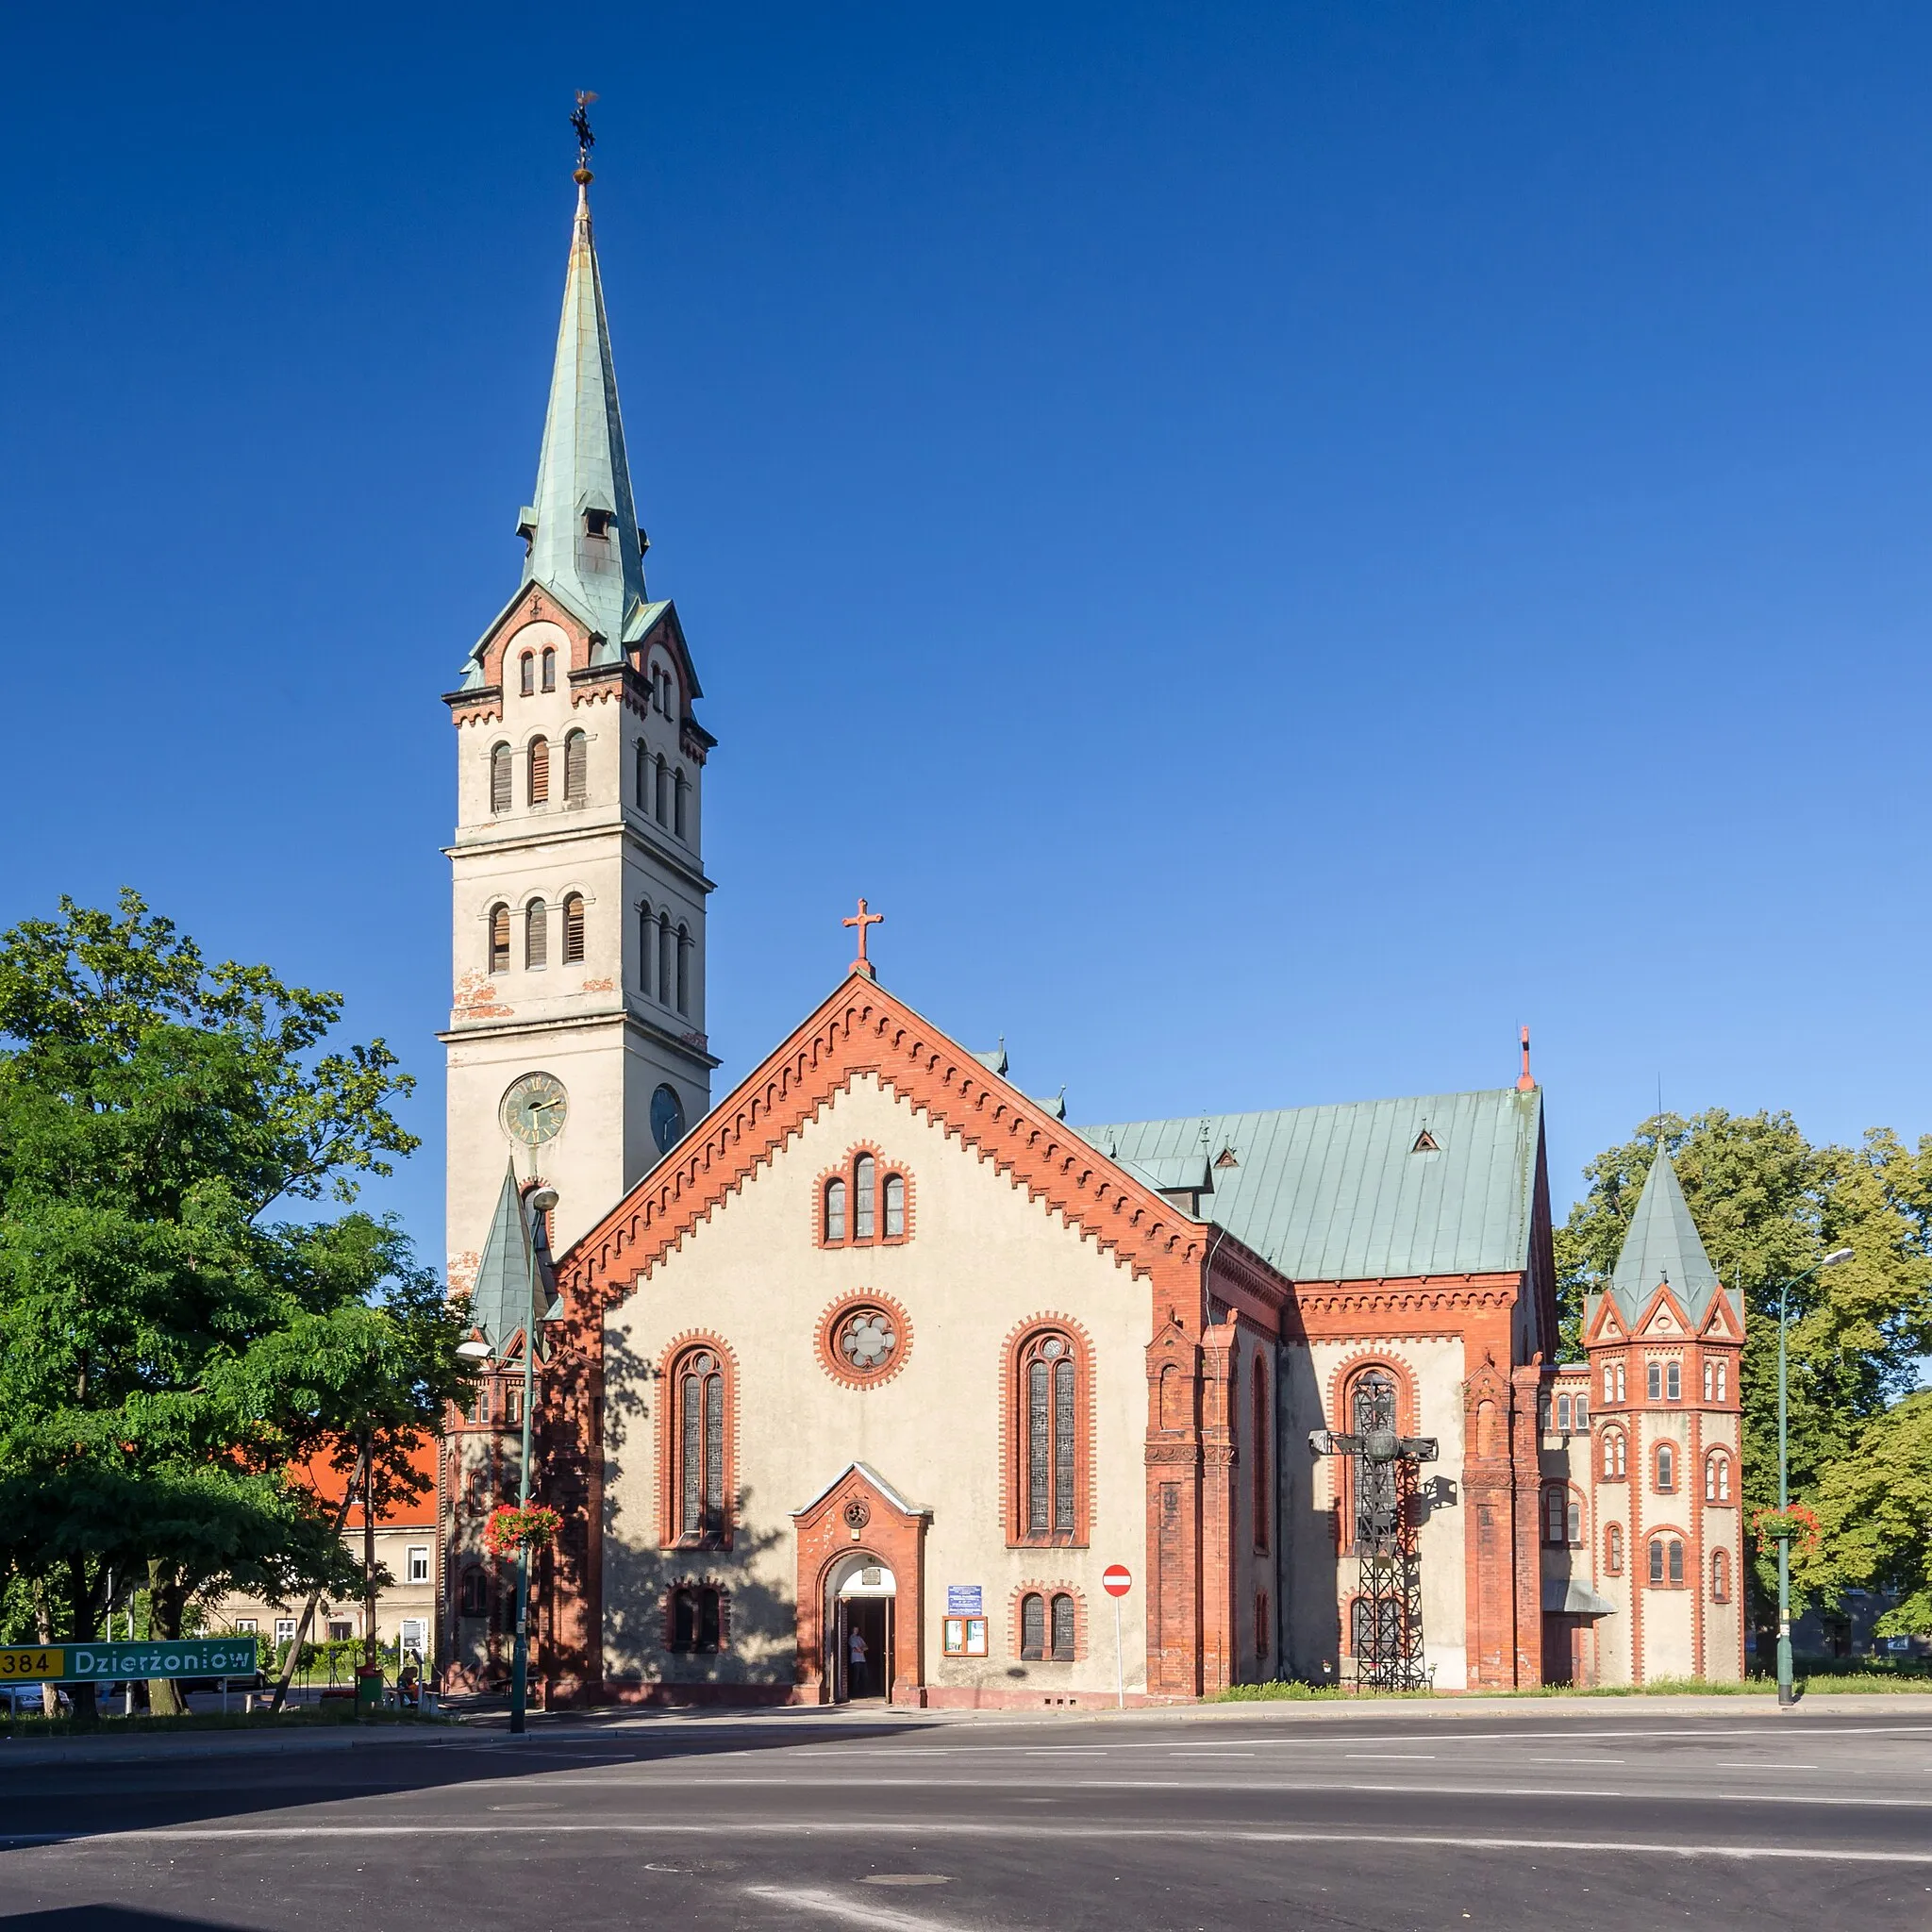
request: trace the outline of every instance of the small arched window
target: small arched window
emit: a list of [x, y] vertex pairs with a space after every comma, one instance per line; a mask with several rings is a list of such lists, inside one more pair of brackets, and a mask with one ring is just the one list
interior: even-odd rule
[[563, 964], [581, 964], [585, 957], [585, 902], [580, 894], [569, 894], [563, 902]]
[[672, 1593], [670, 1648], [679, 1653], [714, 1653], [722, 1649], [722, 1592], [716, 1586], [678, 1586]]
[[1706, 1471], [1705, 1498], [1708, 1504], [1728, 1504], [1731, 1499], [1730, 1466], [1728, 1457], [1720, 1452], [1711, 1455], [1707, 1460]]
[[1572, 1420], [1572, 1400], [1569, 1394], [1565, 1393], [1557, 1396], [1556, 1404], [1556, 1425], [1558, 1432], [1567, 1434], [1571, 1431]]
[[1707, 1358], [1704, 1364], [1704, 1394], [1707, 1403], [1721, 1404], [1726, 1400], [1726, 1363], [1721, 1358]]
[[677, 928], [675, 970], [676, 975], [676, 1009], [680, 1014], [689, 1015], [691, 941], [688, 929], [681, 925]]
[[1713, 1551], [1711, 1558], [1711, 1599], [1720, 1604], [1730, 1600], [1730, 1557], [1727, 1550], [1720, 1548]]
[[846, 1238], [847, 1213], [847, 1187], [843, 1178], [834, 1178], [826, 1184], [824, 1194], [823, 1216], [823, 1239], [827, 1244], [843, 1242]]
[[1681, 1540], [1674, 1536], [1660, 1536], [1651, 1539], [1649, 1545], [1649, 1583], [1652, 1588], [1682, 1588], [1684, 1581], [1684, 1547]]
[[724, 1456], [725, 1404], [723, 1366], [717, 1354], [702, 1347], [684, 1357], [671, 1377], [675, 1415], [673, 1432], [676, 1536], [680, 1541], [696, 1541], [722, 1537], [725, 1523]]
[[1606, 1570], [1610, 1574], [1623, 1574], [1624, 1558], [1624, 1540], [1622, 1525], [1612, 1524], [1606, 1532]]
[[1027, 1592], [1021, 1601], [1021, 1656], [1023, 1660], [1036, 1661], [1044, 1660], [1046, 1641], [1046, 1600], [1039, 1592]]
[[500, 904], [491, 908], [489, 919], [488, 971], [492, 975], [508, 970], [510, 963], [510, 910], [508, 905]]
[[1053, 1660], [1074, 1662], [1076, 1653], [1076, 1622], [1074, 1598], [1068, 1592], [1058, 1592], [1051, 1599], [1051, 1633]]
[[1675, 1452], [1672, 1444], [1665, 1442], [1657, 1445], [1655, 1459], [1655, 1486], [1657, 1492], [1664, 1493], [1674, 1491]]
[[464, 1617], [482, 1617], [488, 1614], [488, 1584], [486, 1574], [481, 1566], [473, 1564], [465, 1568], [461, 1574], [458, 1592], [459, 1614]]
[[903, 1174], [888, 1174], [884, 1183], [884, 1234], [888, 1240], [903, 1238], [906, 1233], [906, 1183]]
[[1624, 1434], [1621, 1429], [1614, 1428], [1605, 1431], [1603, 1438], [1603, 1469], [1605, 1476], [1610, 1478], [1621, 1478], [1626, 1474], [1626, 1446]]
[[858, 1241], [871, 1241], [875, 1233], [875, 1161], [870, 1154], [861, 1154], [855, 1163], [853, 1203], [853, 1238]]
[[1603, 1400], [1606, 1405], [1620, 1404], [1625, 1400], [1625, 1370], [1623, 1362], [1606, 1362], [1603, 1372]]
[[587, 796], [587, 781], [588, 745], [587, 735], [581, 730], [573, 730], [567, 734], [564, 743], [564, 795], [566, 804], [583, 805]]
[[542, 900], [532, 900], [525, 908], [525, 968], [531, 970], [540, 970], [547, 967], [547, 911]]
[[681, 840], [687, 838], [687, 779], [680, 769], [675, 775], [673, 804], [674, 808], [673, 829], [675, 837]]
[[520, 695], [526, 697], [535, 694], [536, 665], [533, 652], [525, 651], [520, 657]]
[[646, 902], [639, 908], [639, 960], [640, 989], [647, 997], [652, 993], [654, 958], [656, 950], [656, 922], [651, 908]]
[[1272, 1507], [1270, 1479], [1271, 1415], [1266, 1365], [1258, 1353], [1255, 1358], [1251, 1405], [1251, 1436], [1253, 1541], [1256, 1552], [1264, 1553], [1269, 1549]]
[[641, 738], [636, 743], [634, 757], [634, 797], [638, 809], [648, 812], [651, 801], [650, 756], [647, 745]]
[[549, 797], [549, 748], [547, 740], [540, 737], [531, 741], [527, 755], [527, 799], [532, 806], [547, 802]]
[[1579, 1390], [1574, 1395], [1573, 1408], [1573, 1419], [1574, 1430], [1579, 1433], [1587, 1430], [1589, 1426], [1588, 1400], [1586, 1393]]
[[491, 748], [490, 761], [490, 808], [492, 814], [508, 813], [512, 808], [512, 751], [508, 743], [498, 743]]
[[556, 653], [553, 647], [545, 647], [541, 653], [541, 688], [544, 692], [553, 692], [556, 688]]

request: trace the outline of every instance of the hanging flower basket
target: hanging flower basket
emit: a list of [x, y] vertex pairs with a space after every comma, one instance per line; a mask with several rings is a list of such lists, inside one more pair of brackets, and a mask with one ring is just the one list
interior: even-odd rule
[[562, 1519], [557, 1511], [535, 1504], [522, 1507], [506, 1504], [493, 1509], [485, 1524], [482, 1540], [487, 1550], [498, 1557], [513, 1557], [525, 1549], [536, 1550], [553, 1542]]
[[1807, 1555], [1816, 1551], [1821, 1541], [1822, 1532], [1818, 1518], [1809, 1507], [1801, 1504], [1791, 1504], [1782, 1509], [1768, 1506], [1755, 1512], [1752, 1521], [1752, 1530], [1761, 1545], [1783, 1543], [1795, 1545]]

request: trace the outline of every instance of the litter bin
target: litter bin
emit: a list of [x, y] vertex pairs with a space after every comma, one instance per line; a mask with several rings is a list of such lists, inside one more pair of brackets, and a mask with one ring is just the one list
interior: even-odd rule
[[362, 1665], [356, 1670], [355, 1702], [358, 1713], [367, 1710], [380, 1710], [384, 1704], [384, 1674], [380, 1665]]

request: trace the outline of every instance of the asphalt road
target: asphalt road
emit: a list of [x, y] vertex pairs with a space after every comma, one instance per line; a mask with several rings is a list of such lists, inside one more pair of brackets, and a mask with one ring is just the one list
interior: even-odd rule
[[10, 1932], [157, 1932], [188, 1926], [339, 1932], [819, 1927], [937, 1932], [937, 1928], [1509, 1927], [1913, 1926], [1932, 1925], [1932, 1713], [1669, 1715], [1634, 1703], [1581, 1714], [1521, 1705], [1509, 1712], [1277, 1710], [1013, 1720], [775, 1713], [762, 1718], [658, 1716], [538, 1728], [526, 1740], [466, 1731], [437, 1741], [161, 1761], [0, 1767], [0, 1915]]

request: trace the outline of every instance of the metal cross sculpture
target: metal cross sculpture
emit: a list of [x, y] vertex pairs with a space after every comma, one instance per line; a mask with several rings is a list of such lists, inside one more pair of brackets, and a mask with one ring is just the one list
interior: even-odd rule
[[1415, 1500], [1417, 1465], [1438, 1458], [1437, 1439], [1402, 1439], [1396, 1431], [1396, 1386], [1390, 1375], [1373, 1370], [1354, 1384], [1352, 1433], [1319, 1430], [1310, 1435], [1310, 1449], [1317, 1454], [1347, 1455], [1353, 1458], [1353, 1528], [1359, 1567], [1359, 1593], [1353, 1605], [1351, 1636], [1358, 1685], [1384, 1690], [1417, 1690], [1428, 1687], [1423, 1660], [1423, 1613]]
[[571, 125], [577, 137], [579, 145], [578, 171], [588, 171], [590, 150], [594, 144], [595, 138], [591, 128], [588, 113], [588, 108], [599, 98], [594, 92], [578, 91], [575, 97], [575, 107], [571, 119]]

